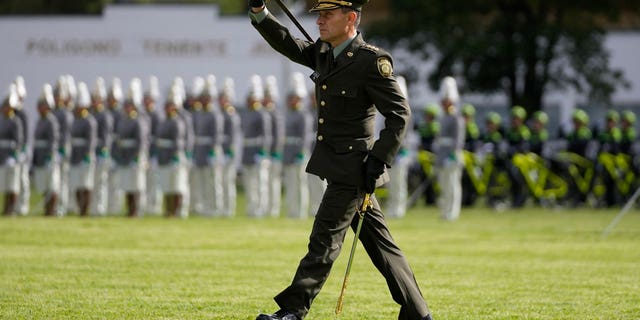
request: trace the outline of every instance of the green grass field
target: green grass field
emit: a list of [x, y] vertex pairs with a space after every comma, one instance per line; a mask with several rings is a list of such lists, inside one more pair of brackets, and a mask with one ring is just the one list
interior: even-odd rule
[[[76, 217], [48, 218], [36, 217], [0, 218], [0, 319], [254, 319], [259, 312], [271, 312], [278, 308], [271, 298], [288, 284], [304, 252], [312, 220], [265, 219], [258, 220], [241, 217], [226, 219], [194, 217], [182, 220], [147, 217], [135, 220], [118, 217], [80, 219]], [[631, 211], [608, 238], [602, 239], [601, 234], [618, 210], [576, 210], [558, 211], [534, 208], [513, 212], [494, 212], [487, 209], [464, 209], [460, 221], [450, 223], [439, 221], [436, 208], [411, 209], [406, 218], [388, 221], [394, 237], [407, 255], [435, 319], [640, 319], [640, 211]], [[341, 319], [396, 319], [398, 308], [392, 300], [384, 282], [360, 246], [355, 259]], [[333, 312], [341, 286], [352, 237], [350, 232], [342, 253], [307, 319], [335, 319]]]

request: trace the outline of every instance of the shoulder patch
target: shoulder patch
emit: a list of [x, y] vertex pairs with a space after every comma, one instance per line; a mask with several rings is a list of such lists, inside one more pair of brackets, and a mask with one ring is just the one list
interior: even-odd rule
[[377, 60], [377, 65], [379, 73], [384, 77], [389, 77], [393, 74], [393, 70], [392, 65], [389, 58], [385, 57], [379, 57]]

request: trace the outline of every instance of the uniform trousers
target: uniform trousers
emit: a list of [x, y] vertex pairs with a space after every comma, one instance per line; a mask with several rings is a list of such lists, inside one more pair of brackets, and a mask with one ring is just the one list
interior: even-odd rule
[[278, 217], [280, 215], [281, 207], [282, 185], [283, 163], [279, 160], [272, 160], [268, 169], [269, 179], [268, 177], [269, 185], [269, 196], [268, 203], [267, 214], [274, 217]]
[[309, 200], [308, 175], [305, 171], [305, 168], [302, 163], [284, 165], [284, 177], [285, 185], [284, 183], [287, 217], [294, 218], [306, 218], [308, 215]]
[[68, 159], [63, 159], [59, 164], [60, 179], [59, 194], [58, 205], [56, 214], [59, 216], [63, 216], [67, 214], [68, 209], [70, 192], [69, 189], [69, 184], [70, 164]]
[[104, 215], [107, 213], [108, 205], [108, 194], [109, 168], [110, 164], [106, 158], [98, 158], [95, 169], [94, 176], [94, 188], [92, 196], [92, 208], [91, 212], [97, 215]]
[[235, 215], [236, 206], [237, 190], [237, 186], [236, 182], [237, 176], [237, 165], [232, 157], [227, 157], [223, 165], [222, 172], [222, 203], [221, 208], [223, 216], [230, 217]]
[[53, 193], [58, 194], [60, 186], [60, 171], [58, 164], [53, 163], [43, 167], [34, 167], [33, 172], [33, 183], [34, 189], [40, 194], [48, 197]]
[[445, 220], [456, 220], [460, 215], [462, 195], [461, 177], [462, 173], [462, 166], [456, 163], [454, 164], [446, 165], [438, 168], [438, 181], [441, 191], [438, 203], [441, 211], [441, 218]]
[[30, 193], [29, 164], [28, 158], [25, 153], [21, 158], [19, 165], [19, 171], [20, 169], [19, 177], [20, 191], [18, 195], [17, 204], [17, 212], [22, 215], [28, 214], [30, 206]]
[[387, 188], [388, 192], [388, 196], [386, 214], [387, 216], [397, 218], [404, 217], [406, 213], [408, 197], [408, 188], [407, 184], [409, 167], [411, 159], [407, 156], [399, 156], [396, 160], [393, 166], [389, 170], [389, 175], [390, 179]]
[[320, 206], [322, 200], [322, 196], [327, 188], [327, 182], [314, 175], [307, 174], [307, 179], [309, 191], [309, 216], [315, 216]]
[[157, 160], [153, 159], [149, 164], [146, 169], [146, 187], [147, 185], [146, 194], [147, 194], [146, 198], [144, 211], [147, 213], [154, 214], [154, 215], [161, 214], [162, 208], [162, 193], [159, 180], [158, 173], [158, 167]]
[[[358, 222], [356, 215], [356, 207], [361, 205], [364, 194], [355, 186], [329, 183], [318, 212], [315, 218], [309, 241], [308, 251], [301, 261], [290, 286], [277, 295], [274, 299], [281, 308], [294, 313], [302, 319], [306, 316], [314, 299], [327, 279], [332, 266], [341, 251], [346, 233], [350, 226], [355, 232]], [[389, 231], [377, 200], [372, 196], [373, 209], [366, 213], [359, 238], [372, 262], [385, 278], [393, 299], [401, 306], [399, 320], [420, 320], [430, 312], [420, 291], [412, 271], [405, 257], [394, 241]]]
[[222, 185], [221, 168], [217, 165], [212, 165], [208, 166], [196, 166], [191, 169], [191, 178], [190, 182], [193, 188], [192, 197], [192, 209], [196, 214], [208, 216], [218, 215], [221, 211], [217, 206], [221, 204], [222, 200], [222, 194], [221, 183]]
[[109, 161], [108, 182], [108, 203], [107, 210], [109, 214], [115, 215], [119, 215], [122, 211], [124, 204], [124, 199], [122, 190], [119, 188], [120, 184], [116, 173], [117, 169], [113, 161]]
[[247, 201], [246, 214], [250, 217], [263, 217], [268, 214], [267, 210], [269, 194], [269, 188], [268, 183], [269, 174], [268, 170], [269, 166], [269, 160], [265, 159], [262, 159], [253, 164], [243, 166], [243, 184]]

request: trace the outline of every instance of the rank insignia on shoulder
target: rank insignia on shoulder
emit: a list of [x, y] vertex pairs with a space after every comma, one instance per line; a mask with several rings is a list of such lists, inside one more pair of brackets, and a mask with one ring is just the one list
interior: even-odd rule
[[379, 73], [384, 77], [389, 77], [393, 74], [393, 70], [392, 65], [390, 61], [387, 57], [381, 57], [377, 59], [377, 65]]
[[364, 48], [371, 51], [376, 52], [380, 49], [379, 48], [370, 44], [365, 44], [361, 46], [363, 47], [361, 48]]

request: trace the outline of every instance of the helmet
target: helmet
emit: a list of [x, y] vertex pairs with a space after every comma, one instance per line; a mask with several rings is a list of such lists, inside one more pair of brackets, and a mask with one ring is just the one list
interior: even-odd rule
[[543, 124], [547, 124], [549, 119], [547, 113], [546, 113], [543, 111], [538, 111], [533, 114], [533, 119], [534, 119], [542, 123]]
[[43, 85], [42, 93], [38, 99], [38, 104], [44, 103], [49, 109], [53, 108], [55, 104], [53, 96], [53, 90], [51, 85], [47, 83]]
[[515, 106], [513, 106], [511, 110], [511, 116], [514, 118], [523, 119], [523, 120], [527, 117], [527, 113], [524, 107], [517, 105]]
[[589, 116], [588, 115], [584, 110], [580, 109], [576, 109], [573, 114], [572, 119], [583, 123], [584, 124], [588, 124], [589, 120]]
[[296, 96], [300, 98], [305, 98], [308, 94], [307, 89], [305, 85], [305, 81], [304, 76], [301, 72], [295, 72], [291, 74], [290, 83], [289, 95], [292, 96]]
[[619, 113], [617, 111], [613, 110], [608, 110], [606, 114], [606, 120], [610, 120], [615, 122], [619, 121], [620, 117]]
[[85, 82], [79, 82], [77, 86], [77, 101], [75, 105], [76, 108], [89, 108], [91, 105], [91, 99], [89, 90]]
[[451, 101], [454, 105], [458, 103], [459, 99], [458, 87], [455, 79], [450, 76], [446, 76], [442, 81], [440, 89], [440, 95], [442, 99], [447, 99]]
[[265, 78], [264, 96], [269, 98], [274, 101], [275, 101], [279, 98], [279, 94], [278, 89], [276, 76], [270, 75]]
[[439, 115], [440, 108], [435, 104], [427, 104], [429, 105], [425, 106], [425, 113], [426, 115], [430, 115], [435, 117]]
[[630, 110], [626, 110], [622, 112], [622, 119], [632, 124], [634, 124], [636, 121], [636, 116], [634, 112]]
[[476, 112], [475, 107], [471, 104], [467, 103], [462, 106], [462, 113], [464, 116], [468, 116], [472, 117], [474, 116]]
[[501, 116], [496, 112], [492, 112], [494, 111], [487, 113], [486, 117], [486, 121], [489, 123], [495, 124], [496, 125], [500, 125], [502, 120]]

